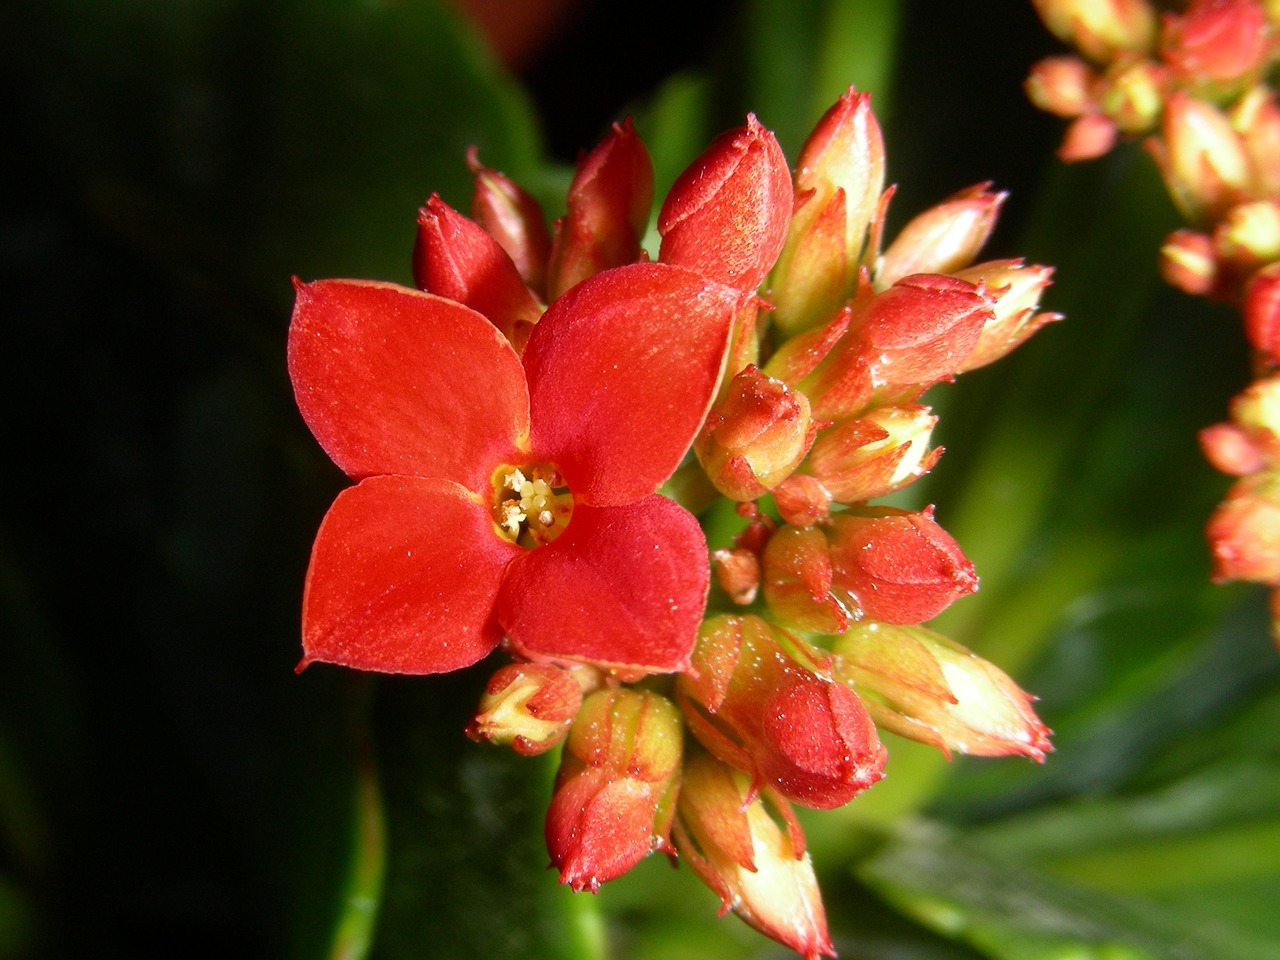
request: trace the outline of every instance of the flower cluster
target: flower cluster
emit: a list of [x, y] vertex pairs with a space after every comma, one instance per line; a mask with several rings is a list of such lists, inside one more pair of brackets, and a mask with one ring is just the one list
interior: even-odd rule
[[1059, 153], [1066, 160], [1084, 160], [1107, 152], [1120, 134], [1142, 135], [1187, 226], [1171, 233], [1160, 250], [1160, 270], [1167, 281], [1186, 293], [1224, 301], [1242, 310], [1245, 335], [1253, 350], [1255, 381], [1232, 402], [1229, 421], [1204, 429], [1200, 443], [1213, 466], [1239, 479], [1206, 526], [1217, 581], [1248, 580], [1271, 587], [1276, 640], [1280, 643], [1280, 411], [1276, 406], [1280, 367], [1280, 106], [1267, 75], [1277, 58], [1280, 5], [1252, 0], [1192, 0], [1183, 12], [1159, 14], [1148, 0], [1035, 0], [1036, 9], [1053, 32], [1081, 54], [1049, 57], [1033, 67], [1026, 89], [1036, 105], [1072, 120]]
[[[994, 666], [921, 625], [978, 585], [973, 566], [933, 514], [869, 504], [921, 477], [940, 455], [929, 443], [936, 417], [919, 401], [926, 388], [1003, 356], [1051, 318], [1037, 308], [1051, 271], [1013, 259], [975, 263], [1004, 197], [981, 184], [926, 210], [882, 248], [886, 205], [883, 138], [867, 97], [850, 89], [817, 124], [792, 173], [774, 136], [754, 119], [722, 136], [678, 178], [658, 212], [656, 260], [642, 248], [654, 194], [650, 157], [628, 123], [579, 160], [563, 216], [550, 227], [531, 195], [471, 154], [476, 186], [470, 218], [433, 196], [419, 214], [413, 289], [361, 280], [298, 282], [288, 361], [301, 414], [324, 449], [355, 483], [338, 496], [317, 533], [304, 596], [303, 658], [366, 670], [426, 674], [468, 667], [501, 646], [511, 660], [494, 673], [467, 733], [530, 755], [560, 747], [560, 767], [546, 822], [546, 844], [563, 883], [592, 892], [657, 850], [684, 861], [746, 922], [809, 958], [833, 954], [819, 891], [792, 804], [825, 809], [843, 805], [882, 777], [887, 756], [877, 726], [953, 752], [1044, 758], [1049, 736], [1023, 691]], [[710, 551], [698, 517], [718, 500], [733, 503], [739, 522], [731, 543]]]

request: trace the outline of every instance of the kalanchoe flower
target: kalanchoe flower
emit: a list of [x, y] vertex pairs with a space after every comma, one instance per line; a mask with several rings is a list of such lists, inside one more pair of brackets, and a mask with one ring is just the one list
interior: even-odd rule
[[675, 832], [680, 856], [721, 899], [722, 913], [731, 910], [756, 930], [791, 948], [807, 960], [834, 956], [820, 893], [800, 826], [785, 801], [766, 789], [764, 793], [786, 824], [785, 830], [778, 825], [744, 775], [703, 753], [686, 761]]
[[943, 636], [924, 627], [862, 623], [837, 639], [833, 649], [835, 675], [858, 691], [878, 724], [900, 735], [940, 748], [949, 758], [951, 750], [973, 755], [996, 756], [1019, 754], [1043, 763], [1051, 733], [1033, 712], [1030, 697], [999, 669]]
[[596, 892], [600, 885], [623, 874], [654, 850], [670, 850], [670, 830], [679, 783], [683, 738], [679, 713], [671, 702], [653, 692], [627, 689], [601, 690], [589, 695], [570, 731], [546, 821], [546, 841], [553, 865], [560, 871], [560, 880], [575, 890]]
[[677, 686], [691, 731], [716, 757], [750, 775], [754, 791], [768, 785], [795, 803], [822, 809], [843, 805], [882, 777], [886, 754], [865, 707], [850, 690], [830, 678], [828, 661], [797, 638], [754, 616], [722, 616], [707, 620], [701, 628], [691, 671], [678, 677]]
[[485, 317], [451, 301], [387, 284], [340, 280], [299, 285], [289, 344], [289, 366], [301, 412], [322, 446], [358, 485], [341, 493], [320, 528], [309, 569], [304, 604], [304, 663], [318, 660], [389, 672], [435, 673], [457, 669], [484, 657], [506, 633], [513, 648], [528, 658], [589, 662], [632, 673], [677, 671], [687, 666], [708, 585], [705, 540], [693, 516], [655, 492], [686, 452], [715, 393], [741, 294], [674, 266], [639, 263], [595, 276], [552, 304], [531, 335], [522, 361]]

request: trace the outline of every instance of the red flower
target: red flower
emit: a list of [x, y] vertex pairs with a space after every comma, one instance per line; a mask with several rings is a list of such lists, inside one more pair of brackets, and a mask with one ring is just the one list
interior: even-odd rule
[[688, 450], [719, 387], [730, 336], [745, 295], [678, 266], [640, 263], [598, 273], [553, 302], [531, 333], [521, 359], [490, 320], [453, 300], [385, 283], [339, 280], [299, 283], [289, 342], [289, 366], [300, 411], [322, 447], [358, 485], [341, 492], [323, 522], [314, 547], [304, 595], [304, 659], [386, 672], [439, 673], [464, 667], [486, 656], [506, 634], [516, 652], [531, 659], [588, 662], [634, 675], [687, 668], [709, 581], [705, 540], [693, 515], [655, 492]]

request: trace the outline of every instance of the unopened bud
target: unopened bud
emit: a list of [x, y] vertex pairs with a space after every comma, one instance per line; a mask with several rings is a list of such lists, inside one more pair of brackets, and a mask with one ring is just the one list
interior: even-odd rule
[[793, 189], [787, 161], [773, 133], [761, 126], [752, 114], [744, 127], [723, 135], [677, 179], [663, 205], [658, 221], [658, 231], [662, 238], [659, 259], [692, 269], [723, 283], [753, 292], [775, 263], [786, 238], [793, 205]]
[[1232, 126], [1239, 133], [1250, 162], [1252, 182], [1250, 195], [1256, 197], [1274, 197], [1280, 193], [1280, 107], [1277, 103], [1275, 93], [1269, 86], [1260, 83], [1250, 89], [1231, 106], [1228, 113]]
[[1007, 193], [991, 191], [985, 182], [961, 192], [912, 219], [886, 249], [876, 269], [876, 287], [882, 290], [899, 280], [913, 274], [948, 274], [969, 266], [989, 237]]
[[1159, 268], [1162, 276], [1171, 286], [1193, 296], [1206, 296], [1216, 289], [1220, 278], [1219, 266], [1212, 237], [1205, 233], [1184, 228], [1179, 228], [1171, 233], [1165, 240], [1160, 250]]
[[1034, 64], [1024, 84], [1024, 89], [1032, 103], [1040, 109], [1065, 118], [1072, 118], [1083, 114], [1092, 104], [1091, 86], [1096, 78], [1092, 70], [1080, 57], [1069, 55], [1060, 55], [1045, 58]]
[[1069, 124], [1056, 154], [1061, 161], [1069, 163], [1095, 159], [1105, 155], [1115, 146], [1118, 138], [1118, 128], [1111, 118], [1098, 111], [1088, 111], [1075, 119]]
[[696, 453], [713, 484], [730, 499], [746, 501], [758, 498], [790, 475], [803, 459], [813, 441], [817, 429], [812, 422], [807, 398], [781, 381], [765, 376], [752, 364], [733, 378], [724, 398], [713, 407], [695, 444]]
[[1280, 364], [1280, 263], [1275, 263], [1257, 272], [1246, 287], [1243, 309], [1246, 336], [1253, 347], [1264, 355], [1270, 364]]
[[1152, 61], [1142, 59], [1135, 61], [1121, 61], [1107, 70], [1099, 84], [1098, 107], [1116, 126], [1119, 131], [1129, 134], [1143, 133], [1152, 129], [1158, 122], [1163, 105], [1167, 84], [1166, 70]]
[[1240, 137], [1225, 114], [1211, 104], [1175, 90], [1166, 100], [1163, 127], [1163, 139], [1149, 139], [1146, 145], [1157, 161], [1171, 196], [1192, 224], [1215, 221], [1228, 208], [1245, 197], [1251, 178], [1250, 161]]
[[1161, 57], [1184, 82], [1208, 86], [1218, 93], [1230, 92], [1232, 84], [1258, 72], [1267, 64], [1270, 53], [1270, 28], [1264, 11], [1255, 0], [1193, 0], [1184, 13], [1165, 15], [1160, 44]]
[[941, 454], [941, 449], [929, 450], [929, 439], [937, 420], [928, 407], [916, 404], [876, 407], [861, 418], [844, 422], [820, 433], [808, 457], [807, 468], [836, 502], [849, 504], [874, 499], [903, 488], [930, 470]]
[[1061, 319], [1061, 314], [1041, 312], [1038, 308], [1043, 291], [1050, 285], [1053, 272], [1051, 267], [1035, 264], [1025, 264], [1020, 258], [983, 263], [957, 272], [957, 278], [979, 285], [994, 302], [992, 315], [983, 326], [976, 345], [956, 373], [971, 371], [1006, 356], [1047, 323]]
[[1238, 427], [1246, 432], [1268, 466], [1280, 466], [1280, 377], [1271, 377], [1255, 381], [1233, 399], [1230, 406], [1231, 421]]
[[761, 569], [759, 557], [755, 551], [744, 548], [714, 550], [711, 554], [712, 567], [718, 584], [726, 593], [733, 603], [744, 606], [752, 603], [755, 599], [759, 589], [761, 577]]
[[1023, 755], [1042, 763], [1046, 752], [1051, 750], [1048, 730], [1031, 707], [1033, 699], [994, 665], [932, 630], [916, 626], [891, 626], [875, 623], [858, 625], [835, 641], [836, 676], [854, 686], [864, 696], [866, 705], [878, 724], [899, 734], [939, 748], [949, 757], [952, 750], [982, 756]]
[[1213, 579], [1217, 582], [1244, 580], [1280, 586], [1280, 481], [1274, 473], [1264, 472], [1247, 477], [1237, 482], [1209, 519], [1205, 533], [1213, 555]]
[[1033, 0], [1034, 7], [1048, 28], [1061, 40], [1077, 48], [1087, 57], [1095, 62], [1106, 63], [1125, 53], [1147, 54], [1154, 45], [1157, 32], [1156, 12], [1147, 0]]
[[833, 500], [831, 493], [813, 476], [794, 474], [773, 490], [775, 505], [784, 522], [798, 528], [808, 528], [827, 521], [830, 517], [830, 507]]
[[1246, 275], [1264, 265], [1280, 260], [1280, 204], [1273, 200], [1259, 200], [1236, 205], [1227, 210], [1214, 231], [1214, 245], [1219, 259], [1230, 262], [1239, 274]]
[[1261, 450], [1248, 431], [1232, 423], [1219, 423], [1203, 429], [1199, 433], [1198, 438], [1205, 457], [1214, 468], [1229, 475], [1244, 476], [1255, 473], [1265, 468], [1267, 462]]
[[467, 152], [467, 160], [475, 180], [472, 202], [473, 217], [503, 248], [512, 259], [525, 283], [537, 297], [546, 299], [545, 282], [551, 242], [545, 215], [537, 200], [507, 176], [480, 164], [477, 148], [473, 147]]
[[832, 593], [833, 569], [828, 541], [823, 529], [784, 527], [774, 533], [766, 544], [762, 558], [762, 586], [765, 599], [774, 619], [790, 628], [807, 632], [832, 634], [842, 632], [856, 616], [856, 610], [851, 609]]
[[573, 674], [552, 664], [534, 663], [513, 663], [500, 668], [491, 678], [481, 699], [477, 713], [465, 730], [469, 737], [511, 747], [522, 755], [538, 755], [558, 745], [567, 733], [582, 703], [582, 687]]

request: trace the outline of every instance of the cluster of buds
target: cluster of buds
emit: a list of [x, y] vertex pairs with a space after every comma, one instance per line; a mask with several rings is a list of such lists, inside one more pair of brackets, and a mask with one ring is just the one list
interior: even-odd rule
[[[1211, 464], [1241, 479], [1211, 520], [1207, 531], [1218, 581], [1242, 579], [1280, 587], [1280, 538], [1273, 534], [1268, 495], [1280, 477], [1267, 446], [1275, 420], [1266, 420], [1261, 404], [1280, 365], [1280, 106], [1268, 75], [1279, 54], [1280, 6], [1255, 0], [1192, 0], [1182, 12], [1158, 13], [1149, 0], [1033, 0], [1043, 20], [1058, 37], [1076, 48], [1080, 55], [1050, 57], [1035, 65], [1025, 87], [1039, 107], [1072, 120], [1058, 155], [1071, 162], [1105, 154], [1121, 135], [1142, 135], [1186, 224], [1168, 236], [1159, 253], [1163, 278], [1183, 292], [1226, 302], [1243, 312], [1245, 336], [1253, 349], [1255, 382], [1233, 404], [1229, 421], [1206, 429], [1200, 439]], [[1280, 609], [1280, 594], [1273, 593], [1273, 605]]]
[[[651, 160], [628, 122], [579, 160], [563, 218], [550, 226], [532, 195], [470, 155], [476, 186], [470, 218], [433, 196], [420, 213], [413, 291], [352, 280], [300, 285], [290, 344], [291, 375], [307, 424], [358, 485], [340, 495], [318, 535], [304, 601], [304, 658], [375, 670], [430, 673], [466, 667], [501, 645], [513, 660], [495, 672], [467, 734], [531, 755], [560, 748], [560, 767], [546, 820], [546, 843], [562, 883], [593, 892], [656, 850], [685, 863], [743, 920], [811, 960], [834, 953], [805, 840], [791, 805], [827, 810], [848, 803], [883, 777], [887, 756], [876, 725], [950, 752], [1044, 758], [1049, 732], [1030, 709], [1031, 698], [994, 666], [920, 625], [978, 586], [974, 567], [928, 509], [909, 511], [868, 502], [907, 487], [939, 459], [929, 440], [937, 418], [919, 399], [928, 388], [1004, 356], [1054, 316], [1038, 310], [1051, 270], [1012, 259], [976, 262], [1004, 198], [985, 183], [962, 191], [910, 221], [891, 243], [881, 245], [888, 202], [882, 134], [867, 97], [850, 89], [817, 124], [792, 172], [774, 136], [754, 119], [722, 136], [677, 180], [658, 213], [656, 258], [641, 249], [653, 195]], [[731, 547], [710, 551], [696, 517], [719, 497], [732, 502], [741, 521]]]

